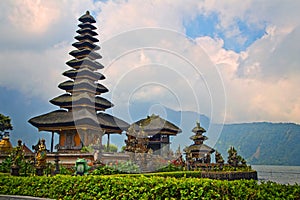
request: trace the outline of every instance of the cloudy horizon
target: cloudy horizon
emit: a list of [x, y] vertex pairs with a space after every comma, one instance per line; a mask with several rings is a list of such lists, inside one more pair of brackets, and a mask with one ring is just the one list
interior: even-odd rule
[[[107, 66], [102, 72], [107, 79], [101, 83], [109, 88], [110, 92], [105, 96], [116, 105], [111, 112], [125, 118], [128, 107], [135, 102], [157, 103], [175, 110], [194, 111], [205, 114], [218, 123], [234, 123], [260, 121], [300, 123], [300, 82], [299, 53], [300, 46], [297, 42], [300, 38], [298, 7], [300, 9], [300, 1], [274, 1], [270, 0], [258, 1], [208, 1], [142, 1], [133, 0], [123, 1], [62, 1], [24, 0], [22, 1], [1, 1], [0, 6], [1, 11], [0, 64], [0, 85], [1, 97], [3, 91], [17, 91], [24, 95], [23, 103], [37, 99], [45, 102], [63, 93], [56, 85], [68, 79], [60, 74], [69, 69], [65, 62], [72, 58], [67, 54], [74, 49], [71, 45], [74, 41], [79, 17], [89, 10], [96, 20], [101, 48], [99, 52], [104, 58], [98, 61]], [[10, 103], [8, 101], [5, 109], [9, 109]]]

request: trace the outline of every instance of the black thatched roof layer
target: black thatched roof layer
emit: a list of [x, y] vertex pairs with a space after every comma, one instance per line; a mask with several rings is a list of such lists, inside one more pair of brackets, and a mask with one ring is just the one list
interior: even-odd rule
[[206, 136], [202, 135], [194, 135], [189, 138], [192, 140], [203, 140], [203, 141], [208, 139]]
[[108, 114], [100, 113], [96, 114], [86, 109], [81, 109], [75, 112], [70, 112], [63, 110], [58, 110], [45, 114], [35, 117], [29, 120], [29, 123], [41, 130], [54, 131], [59, 131], [64, 130], [64, 127], [66, 127], [75, 129], [80, 127], [83, 125], [89, 125], [91, 129], [91, 127], [95, 127], [95, 129], [99, 128], [103, 129], [107, 133], [121, 133], [122, 131], [127, 129], [129, 125], [124, 121], [118, 118], [112, 116]]
[[95, 70], [104, 68], [104, 66], [96, 61], [94, 61], [89, 58], [85, 58], [81, 59], [73, 59], [67, 62], [66, 63], [66, 64], [75, 69], [85, 68], [85, 67], [90, 69], [94, 71]]
[[192, 132], [197, 133], [203, 133], [207, 131], [202, 127], [201, 127], [199, 122], [197, 122], [196, 125], [192, 130]]
[[142, 119], [132, 124], [134, 126], [134, 130], [136, 131], [140, 131], [141, 127], [148, 135], [153, 135], [161, 133], [162, 134], [171, 135], [175, 135], [182, 132], [182, 130], [171, 122], [167, 121], [156, 115], [151, 115], [144, 119]]
[[96, 110], [104, 110], [108, 108], [111, 108], [113, 105], [110, 101], [106, 100], [106, 99], [99, 96], [92, 96], [87, 93], [83, 93], [75, 95], [67, 94], [68, 93], [61, 95], [50, 100], [51, 103], [53, 104], [64, 108], [81, 107], [87, 106], [91, 107], [95, 107]]
[[43, 127], [58, 127], [62, 128], [64, 126], [75, 126], [74, 120], [75, 122], [79, 124], [85, 124], [93, 126], [98, 126], [98, 121], [94, 114], [88, 110], [86, 109], [81, 109], [75, 114], [71, 112], [69, 112], [65, 110], [58, 110], [45, 114], [35, 117], [29, 120], [29, 123], [38, 128]]
[[104, 86], [101, 84], [90, 81], [86, 79], [81, 79], [83, 80], [74, 81], [76, 82], [69, 80], [64, 82], [60, 84], [59, 85], [58, 87], [71, 93], [77, 91], [87, 92], [91, 92], [93, 94], [99, 94], [108, 92], [108, 89]]
[[78, 35], [73, 38], [77, 39], [79, 41], [87, 40], [93, 43], [94, 42], [99, 42], [99, 40], [98, 39], [86, 34], [84, 35]]
[[97, 28], [95, 26], [88, 22], [84, 22], [86, 23], [81, 23], [77, 26], [83, 29], [88, 28], [92, 30], [96, 30]]
[[100, 48], [98, 45], [91, 43], [88, 41], [78, 41], [80, 42], [76, 42], [71, 45], [79, 49], [86, 49], [95, 50], [99, 50]]
[[207, 145], [205, 144], [198, 145], [194, 144], [188, 147], [184, 148], [184, 152], [188, 153], [193, 152], [197, 152], [205, 154], [209, 153], [213, 153], [215, 150]]
[[96, 22], [93, 16], [90, 15], [89, 11], [85, 11], [87, 12], [78, 19], [80, 22], [86, 23], [87, 22], [92, 23], [96, 23]]
[[78, 34], [88, 34], [92, 36], [94, 36], [99, 35], [94, 31], [90, 29], [92, 28], [83, 28], [82, 30], [82, 28], [76, 31]]
[[102, 57], [101, 55], [97, 53], [92, 50], [86, 49], [82, 49], [80, 50], [74, 50], [69, 53], [71, 55], [78, 59], [85, 57], [88, 57], [93, 60], [97, 59], [101, 59]]
[[77, 70], [72, 69], [64, 72], [63, 75], [70, 78], [74, 80], [77, 79], [88, 79], [94, 81], [100, 80], [104, 80], [105, 78], [106, 77], [102, 74], [98, 72], [95, 72], [87, 68], [81, 68]]
[[[128, 123], [116, 117], [114, 117], [108, 114], [101, 112], [97, 114], [98, 121], [102, 128], [103, 127], [105, 129], [112, 130], [116, 129], [116, 127], [121, 130], [124, 131], [128, 129], [129, 125]], [[109, 131], [106, 131], [106, 133], [109, 133]]]

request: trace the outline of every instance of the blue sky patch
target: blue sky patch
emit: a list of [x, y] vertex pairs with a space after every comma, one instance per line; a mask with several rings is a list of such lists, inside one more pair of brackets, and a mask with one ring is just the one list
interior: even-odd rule
[[193, 39], [198, 37], [205, 36], [215, 37], [216, 31], [217, 33], [216, 26], [218, 23], [218, 15], [216, 14], [212, 14], [208, 16], [200, 15], [199, 14], [196, 18], [191, 21], [185, 22], [184, 25], [186, 29], [186, 35], [189, 37], [193, 38]]
[[[220, 21], [217, 13], [212, 13], [206, 16], [202, 15], [198, 15], [197, 17], [190, 21], [185, 22], [184, 25], [186, 29], [186, 35], [194, 39], [198, 37], [208, 36], [214, 38], [220, 38], [224, 40], [224, 48], [228, 50], [233, 50], [238, 53], [245, 50], [254, 42], [265, 34], [265, 29], [266, 25], [264, 24], [263, 26], [254, 24], [249, 24], [245, 21], [239, 19], [235, 20], [235, 22], [232, 26], [224, 28], [216, 28]], [[235, 29], [239, 30], [238, 34], [231, 36], [226, 36], [226, 32], [229, 32]]]

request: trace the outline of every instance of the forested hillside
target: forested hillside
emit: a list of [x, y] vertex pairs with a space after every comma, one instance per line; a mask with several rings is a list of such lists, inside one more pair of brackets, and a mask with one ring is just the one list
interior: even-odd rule
[[221, 152], [225, 160], [227, 160], [227, 151], [230, 146], [234, 146], [238, 151], [238, 153], [244, 157], [249, 163], [254, 164], [279, 165], [300, 165], [300, 125], [289, 123], [272, 123], [263, 122], [259, 123], [253, 123], [231, 124], [224, 125], [222, 132], [219, 139], [216, 144], [215, 148]]

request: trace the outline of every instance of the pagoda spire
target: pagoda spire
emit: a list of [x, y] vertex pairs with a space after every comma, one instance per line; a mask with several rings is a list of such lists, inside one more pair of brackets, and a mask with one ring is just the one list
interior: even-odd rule
[[60, 107], [61, 108], [70, 110], [83, 108], [88, 109], [94, 109], [97, 111], [104, 111], [108, 108], [110, 108], [114, 105], [111, 102], [99, 96], [103, 93], [109, 92], [107, 88], [101, 84], [96, 82], [100, 79], [102, 80], [106, 78], [101, 74], [95, 71], [104, 67], [104, 66], [96, 61], [96, 59], [100, 59], [103, 57], [95, 51], [101, 48], [95, 43], [100, 41], [94, 37], [98, 35], [94, 30], [97, 28], [89, 26], [97, 21], [93, 18], [90, 14], [88, 10], [84, 15], [79, 18], [81, 24], [76, 32], [79, 34], [74, 38], [79, 41], [72, 44], [77, 49], [70, 52], [69, 54], [75, 58], [70, 60], [66, 64], [74, 69], [72, 70], [64, 71], [63, 75], [71, 79], [63, 82], [59, 84], [59, 88], [66, 91], [66, 93], [52, 99], [49, 102]]
[[59, 133], [59, 143], [57, 147], [59, 151], [69, 151], [80, 150], [83, 146], [87, 146], [94, 142], [96, 136], [101, 138], [103, 134], [120, 133], [129, 126], [126, 122], [103, 112], [114, 105], [110, 101], [100, 96], [109, 91], [106, 87], [97, 81], [106, 79], [104, 75], [96, 71], [105, 68], [102, 64], [96, 61], [103, 57], [97, 52], [100, 48], [96, 43], [100, 41], [96, 37], [97, 35], [96, 28], [93, 24], [97, 21], [91, 16], [89, 11], [85, 11], [87, 12], [79, 18], [79, 28], [76, 32], [79, 34], [74, 38], [78, 40], [71, 45], [76, 48], [69, 53], [73, 58], [65, 63], [71, 68], [62, 74], [69, 79], [59, 84], [58, 87], [66, 92], [50, 100], [50, 103], [60, 107], [60, 110], [55, 111], [35, 117], [29, 120], [32, 125], [37, 127], [41, 131], [47, 131]]
[[203, 134], [207, 131], [202, 127], [200, 126], [200, 122], [198, 121], [197, 120], [196, 125], [192, 130], [193, 133], [196, 133], [189, 138], [195, 143], [185, 148], [184, 151], [186, 155], [186, 159], [190, 164], [205, 163], [210, 163], [210, 154], [214, 153], [215, 151], [214, 149], [210, 147], [205, 144], [203, 144], [204, 141], [208, 139], [208, 137], [204, 135]]

